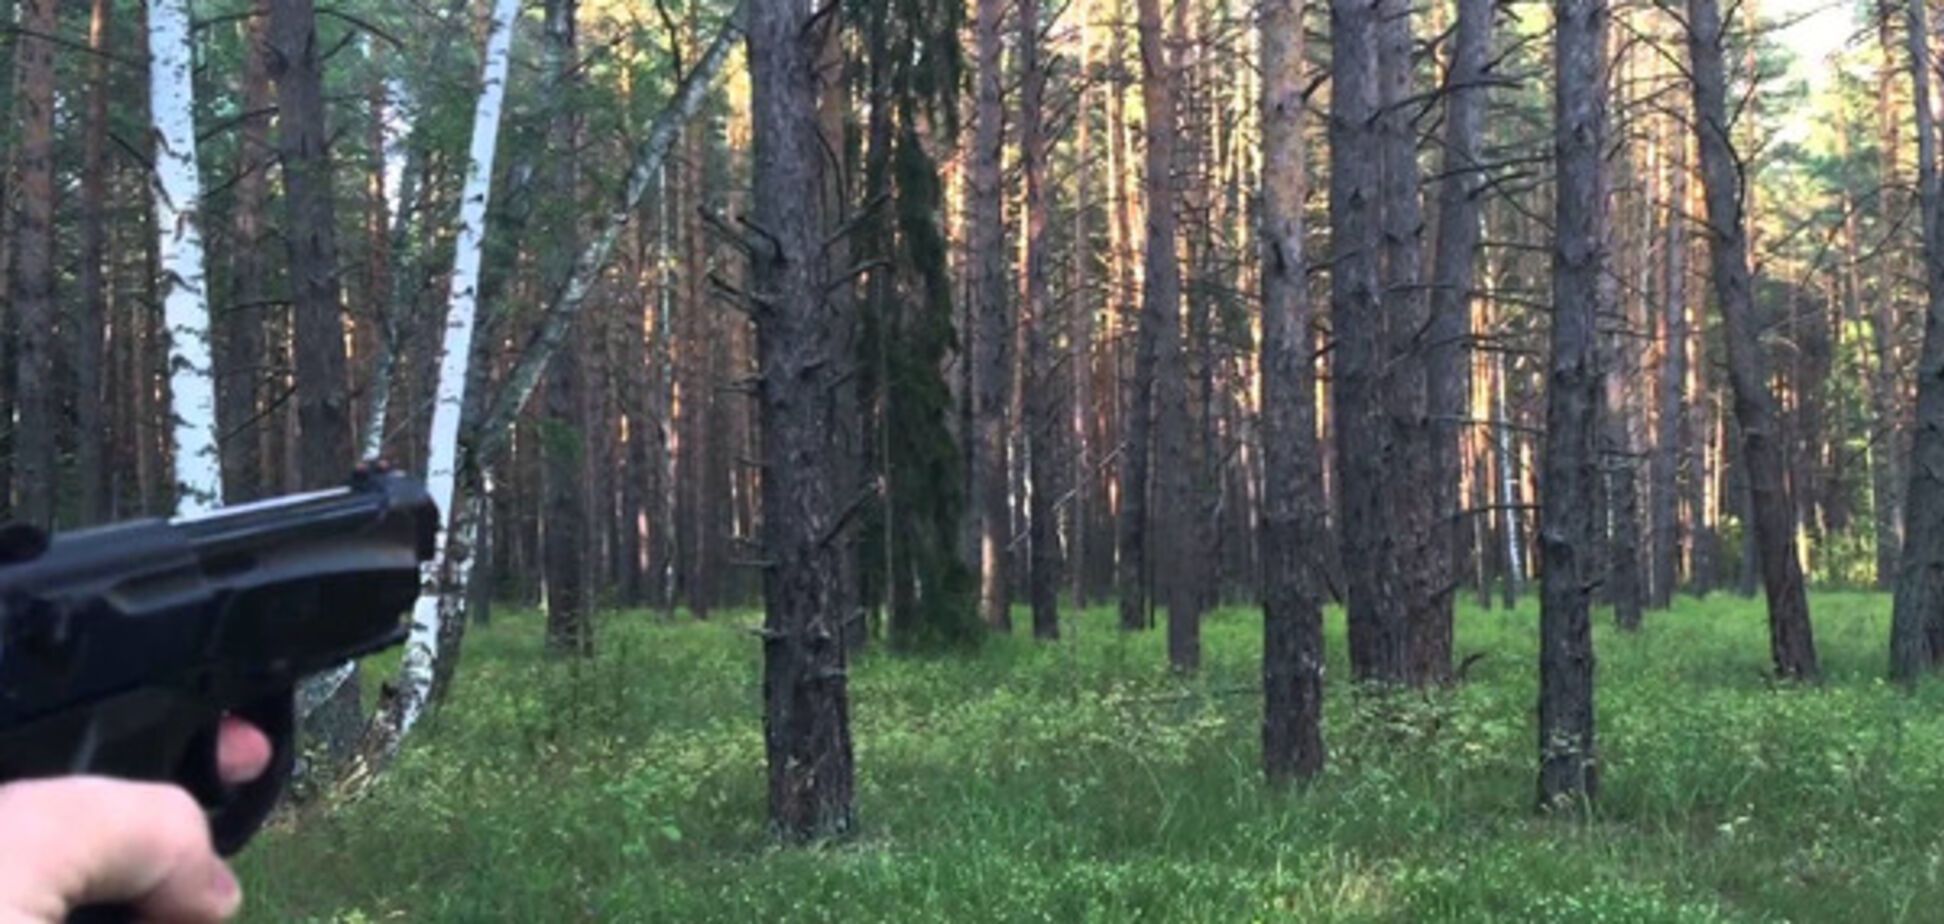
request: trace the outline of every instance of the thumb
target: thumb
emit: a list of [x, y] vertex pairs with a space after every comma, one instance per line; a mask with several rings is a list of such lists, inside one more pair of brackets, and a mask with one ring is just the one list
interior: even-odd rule
[[240, 907], [241, 890], [226, 864], [215, 854], [202, 810], [186, 792], [174, 786], [120, 781], [94, 777], [72, 777], [0, 786], [0, 855], [10, 860], [0, 872], [0, 918], [59, 924], [67, 913], [80, 905], [125, 904], [133, 907], [139, 919], [174, 924], [202, 924], [226, 920]]

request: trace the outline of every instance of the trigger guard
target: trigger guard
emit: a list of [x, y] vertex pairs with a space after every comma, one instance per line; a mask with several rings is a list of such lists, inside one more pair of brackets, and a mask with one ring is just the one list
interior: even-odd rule
[[225, 857], [237, 853], [262, 826], [276, 806], [291, 776], [295, 759], [294, 733], [295, 721], [293, 689], [286, 689], [235, 708], [230, 714], [252, 724], [268, 738], [271, 745], [271, 759], [264, 772], [254, 780], [240, 785], [220, 787], [220, 794], [213, 804], [206, 804], [212, 837], [217, 851]]

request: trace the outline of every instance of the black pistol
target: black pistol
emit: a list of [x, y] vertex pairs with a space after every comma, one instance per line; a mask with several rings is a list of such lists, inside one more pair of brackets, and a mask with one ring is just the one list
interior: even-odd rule
[[[227, 856], [239, 850], [266, 820], [289, 778], [293, 762], [293, 688], [303, 677], [394, 645], [406, 638], [404, 619], [420, 590], [420, 565], [433, 554], [439, 514], [421, 483], [400, 474], [361, 469], [346, 487], [248, 503], [172, 520], [140, 520], [49, 537], [18, 525], [0, 531], [0, 781], [80, 773], [180, 784], [205, 807], [217, 849]], [[217, 777], [215, 736], [224, 713], [251, 721], [271, 739], [274, 757], [266, 774], [248, 785], [228, 787]]]

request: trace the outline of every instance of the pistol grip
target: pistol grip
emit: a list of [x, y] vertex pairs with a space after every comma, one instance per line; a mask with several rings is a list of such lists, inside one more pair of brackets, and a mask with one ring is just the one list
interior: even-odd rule
[[[271, 762], [261, 777], [241, 786], [224, 786], [218, 777], [215, 758], [217, 729], [213, 727], [198, 734], [190, 746], [179, 782], [206, 807], [214, 848], [226, 858], [238, 852], [264, 823], [275, 806], [291, 774], [294, 763], [294, 695], [289, 688], [232, 709], [231, 714], [253, 724], [269, 738], [272, 746]], [[69, 914], [65, 924], [131, 924], [138, 919], [131, 905], [103, 904], [80, 907]]]

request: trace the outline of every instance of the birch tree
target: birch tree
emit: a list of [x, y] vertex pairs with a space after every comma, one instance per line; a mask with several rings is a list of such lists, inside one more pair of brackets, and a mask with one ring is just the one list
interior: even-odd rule
[[681, 125], [698, 111], [738, 36], [739, 7], [642, 136], [630, 165], [624, 192], [578, 254], [571, 273], [494, 394], [481, 402], [478, 420], [463, 419], [476, 313], [484, 221], [506, 74], [514, 0], [499, 0], [490, 33], [482, 90], [476, 111], [467, 183], [461, 201], [460, 228], [439, 371], [427, 469], [427, 487], [448, 518], [439, 548], [426, 570], [427, 589], [416, 604], [399, 685], [371, 723], [363, 749], [369, 764], [381, 765], [392, 756], [403, 737], [450, 681], [463, 635], [471, 570], [483, 512], [479, 484], [506, 443], [509, 427], [532, 394], [554, 353], [561, 347], [648, 189], [652, 186]]
[[148, 15], [150, 101], [156, 145], [154, 196], [164, 316], [168, 334], [174, 458], [178, 516], [210, 509], [221, 503], [222, 485], [217, 445], [215, 396], [201, 230], [201, 182], [196, 157], [192, 74], [191, 17], [188, 0], [154, 0]]
[[[518, 0], [496, 0], [488, 33], [480, 94], [476, 105], [445, 326], [439, 356], [437, 386], [427, 465], [427, 489], [447, 520], [432, 557], [424, 567], [425, 589], [415, 604], [398, 686], [372, 719], [363, 748], [365, 759], [380, 765], [389, 759], [427, 706], [445, 635], [441, 619], [452, 614], [448, 598], [461, 600], [473, 560], [465, 543], [452, 541], [468, 514], [456, 509], [460, 427], [476, 318], [478, 283], [497, 140], [509, 62], [512, 27], [518, 11]], [[476, 500], [468, 510], [476, 517]]]

